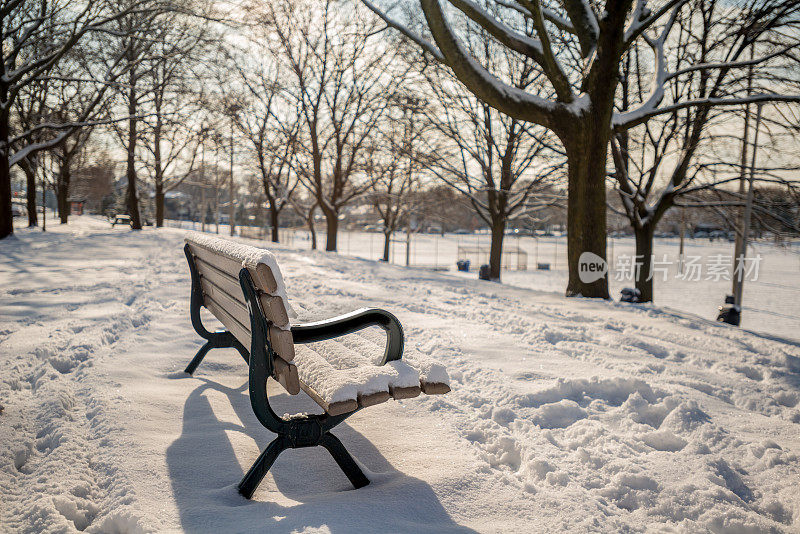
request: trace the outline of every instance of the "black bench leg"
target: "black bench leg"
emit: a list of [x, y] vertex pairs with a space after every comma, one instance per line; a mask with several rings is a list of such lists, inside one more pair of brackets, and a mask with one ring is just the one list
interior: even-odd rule
[[337, 437], [327, 431], [321, 438], [319, 444], [328, 450], [331, 455], [342, 470], [356, 489], [363, 487], [369, 484], [370, 482]]
[[265, 475], [275, 461], [279, 454], [291, 446], [286, 438], [280, 436], [272, 441], [260, 455], [240, 482], [238, 486], [239, 493], [248, 499], [250, 499]]
[[185, 367], [185, 372], [189, 374], [193, 374], [193, 373], [201, 362], [207, 353], [213, 348], [215, 348], [213, 344], [209, 341], [200, 348], [192, 360], [186, 368]]

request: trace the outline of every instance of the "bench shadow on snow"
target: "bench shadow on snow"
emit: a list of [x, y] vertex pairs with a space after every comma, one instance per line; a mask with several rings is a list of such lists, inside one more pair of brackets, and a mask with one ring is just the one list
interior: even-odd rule
[[[192, 391], [184, 405], [182, 434], [167, 449], [166, 460], [182, 527], [187, 532], [289, 532], [306, 528], [326, 527], [332, 532], [419, 531], [456, 532], [474, 532], [453, 522], [428, 484], [396, 470], [366, 438], [344, 422], [333, 431], [365, 469], [371, 485], [355, 491], [326, 450], [320, 447], [282, 452], [250, 502], [238, 494], [236, 485], [244, 474], [229, 437], [232, 432], [243, 433], [255, 441], [241, 463], [248, 467], [275, 435], [261, 426], [251, 409], [246, 383], [235, 389], [198, 376], [203, 383]], [[217, 418], [207, 397], [206, 392], [219, 392], [227, 396], [241, 424], [222, 421]], [[304, 405], [299, 396], [290, 398], [286, 393], [269, 397], [277, 414], [313, 409], [315, 405], [309, 398]], [[275, 503], [272, 491], [297, 502], [290, 507]]]

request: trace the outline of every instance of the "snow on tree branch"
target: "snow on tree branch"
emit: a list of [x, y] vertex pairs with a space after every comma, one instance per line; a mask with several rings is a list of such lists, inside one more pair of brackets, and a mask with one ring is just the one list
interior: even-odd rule
[[800, 102], [800, 95], [760, 94], [746, 97], [732, 98], [702, 98], [678, 102], [664, 107], [647, 110], [635, 110], [631, 115], [627, 113], [615, 114], [613, 124], [616, 130], [628, 129], [646, 122], [651, 118], [659, 115], [668, 114], [683, 109], [697, 107], [739, 106], [743, 105], [774, 102]]

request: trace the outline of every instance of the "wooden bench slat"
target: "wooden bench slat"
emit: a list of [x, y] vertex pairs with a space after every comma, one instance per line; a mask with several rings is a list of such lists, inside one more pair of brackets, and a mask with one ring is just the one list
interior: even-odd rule
[[340, 415], [354, 411], [358, 408], [358, 402], [355, 400], [348, 400], [339, 402], [329, 403], [322, 398], [319, 394], [305, 383], [301, 381], [299, 384], [301, 389], [327, 413], [332, 416]]
[[234, 335], [240, 343], [249, 349], [251, 342], [251, 334], [249, 326], [245, 326], [237, 320], [219, 303], [214, 300], [214, 298], [206, 294], [204, 300], [204, 306], [224, 325], [226, 329]]
[[244, 299], [239, 280], [232, 277], [198, 258], [196, 258], [196, 263], [198, 271], [202, 278], [209, 280], [221, 290], [228, 294], [228, 296], [240, 303], [246, 308], [246, 304]]
[[369, 394], [359, 394], [357, 398], [357, 402], [359, 406], [363, 408], [379, 404], [387, 401], [390, 397], [390, 393], [387, 391], [382, 391]]
[[255, 281], [258, 288], [270, 294], [274, 294], [277, 290], [277, 282], [275, 276], [269, 266], [260, 262], [255, 269], [249, 268], [251, 275]]
[[289, 322], [288, 314], [281, 298], [277, 296], [272, 296], [266, 293], [259, 292], [259, 299], [267, 319], [276, 325], [282, 327], [288, 326]]
[[209, 250], [192, 242], [189, 242], [190, 249], [195, 258], [198, 258], [208, 265], [212, 266], [222, 273], [226, 274], [238, 282], [238, 274], [242, 267], [242, 263], [228, 257]]
[[270, 343], [274, 351], [282, 358], [286, 361], [292, 361], [295, 357], [295, 348], [292, 334], [290, 330], [284, 330], [274, 325], [270, 325], [269, 330], [269, 337]]
[[421, 382], [421, 388], [424, 393], [428, 395], [441, 394], [445, 394], [451, 391], [449, 385], [441, 383]]
[[273, 361], [274, 367], [274, 374], [273, 378], [280, 383], [289, 394], [294, 395], [298, 394], [301, 389], [301, 385], [299, 379], [296, 365], [288, 363], [281, 358], [276, 356]]
[[[249, 350], [251, 345], [251, 335], [249, 327], [243, 325], [223, 308], [221, 305], [206, 295], [206, 299], [204, 304], [211, 312], [226, 328], [230, 332]], [[296, 366], [287, 362], [280, 356], [274, 357], [274, 378], [285, 388], [287, 392], [293, 395], [298, 394], [300, 390], [300, 384]]]
[[[201, 245], [190, 241], [189, 246], [194, 256], [199, 258], [222, 271], [234, 276], [238, 280], [238, 272], [242, 267], [242, 263], [238, 260], [205, 248]], [[248, 268], [258, 288], [271, 294], [277, 290], [277, 282], [275, 276], [268, 265], [261, 263], [254, 268]]]
[[217, 306], [222, 307], [225, 312], [239, 322], [241, 326], [246, 326], [249, 334], [250, 317], [249, 313], [245, 305], [224, 291], [211, 280], [201, 275], [201, 286], [202, 286], [205, 300], [212, 299]]
[[410, 387], [390, 387], [390, 393], [393, 398], [397, 400], [404, 399], [413, 398], [419, 396], [421, 392], [421, 387], [417, 386], [412, 386]]

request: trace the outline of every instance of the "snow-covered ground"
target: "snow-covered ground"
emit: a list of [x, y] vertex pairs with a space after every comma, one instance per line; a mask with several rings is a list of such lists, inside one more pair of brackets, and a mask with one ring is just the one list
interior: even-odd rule
[[[730, 277], [732, 270], [733, 244], [725, 240], [685, 239], [684, 261], [693, 261], [695, 267], [686, 267], [683, 276], [679, 276], [679, 238], [655, 238], [653, 255], [660, 264], [654, 278], [655, 301], [657, 305], [695, 314], [710, 320], [715, 319], [726, 295], [732, 292]], [[746, 277], [743, 301], [742, 327], [759, 332], [800, 340], [800, 242], [796, 241], [781, 245], [763, 240], [751, 243], [747, 258], [759, 258], [757, 268], [753, 263], [747, 264], [753, 269]], [[527, 271], [503, 270], [502, 283], [543, 291], [562, 293], [567, 284], [566, 237], [527, 237], [507, 236], [504, 243], [505, 249], [519, 249], [527, 253]], [[488, 255], [490, 236], [486, 234], [447, 235], [412, 234], [409, 259], [412, 266], [442, 269], [453, 275], [474, 279], [478, 276], [475, 260], [469, 273], [457, 272], [455, 264], [460, 246], [482, 249]], [[610, 289], [612, 298], [618, 301], [621, 288], [634, 286], [631, 267], [634, 261], [635, 248], [633, 237], [609, 238], [607, 249], [610, 267]], [[382, 257], [383, 235], [379, 233], [341, 230], [338, 240], [340, 254], [374, 260]], [[390, 264], [405, 265], [406, 257], [405, 234], [396, 233], [391, 245]], [[309, 248], [308, 233], [304, 230], [281, 230], [283, 240], [299, 248]], [[184, 228], [192, 229], [192, 222], [168, 221], [172, 225], [183, 224]], [[550, 270], [537, 270], [537, 263], [547, 263]], [[317, 239], [324, 249], [325, 234], [320, 232]], [[224, 236], [230, 231], [224, 225], [220, 231]]]
[[[306, 449], [285, 452], [249, 502], [235, 492], [236, 483], [272, 436], [259, 425], [249, 406], [245, 365], [233, 350], [213, 350], [192, 378], [180, 372], [201, 343], [188, 320], [189, 280], [179, 229], [132, 231], [82, 216], [66, 227], [52, 225], [46, 234], [25, 229], [0, 244], [0, 405], [0, 530], [15, 531], [370, 532], [485, 531], [489, 532], [630, 531], [796, 532], [800, 527], [800, 343], [722, 325], [675, 309], [566, 298], [556, 294], [284, 246], [275, 247], [293, 305], [309, 316], [324, 317], [364, 306], [381, 306], [395, 313], [404, 324], [408, 350], [426, 353], [449, 368], [453, 391], [446, 395], [390, 402], [361, 411], [334, 431], [363, 466], [372, 484], [355, 492], [324, 450]], [[303, 395], [291, 397], [274, 388], [277, 411], [312, 411], [317, 406]]]

